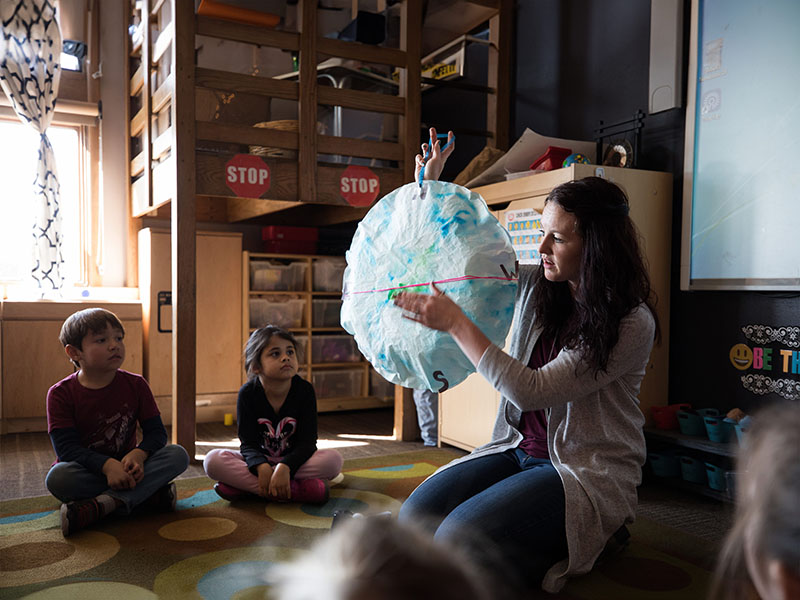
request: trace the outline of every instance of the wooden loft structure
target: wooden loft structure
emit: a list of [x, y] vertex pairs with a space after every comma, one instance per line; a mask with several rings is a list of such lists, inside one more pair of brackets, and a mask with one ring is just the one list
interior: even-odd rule
[[[300, 214], [306, 224], [319, 225], [359, 220], [370, 207], [351, 207], [339, 193], [339, 181], [347, 164], [318, 162], [318, 155], [365, 157], [395, 166], [370, 167], [379, 179], [379, 197], [413, 179], [414, 159], [421, 137], [421, 56], [426, 47], [422, 0], [401, 1], [399, 47], [392, 48], [326, 38], [318, 31], [317, 0], [298, 0], [296, 32], [195, 15], [194, 0], [131, 0], [129, 29], [130, 171], [131, 240], [135, 240], [141, 216], [167, 217], [171, 222], [172, 256], [172, 438], [194, 456], [195, 441], [196, 353], [196, 222], [233, 223], [264, 216], [285, 223]], [[438, 45], [489, 21], [490, 35], [487, 125], [489, 144], [507, 149], [512, 6], [511, 0], [430, 0], [427, 12]], [[237, 73], [200, 67], [196, 61], [196, 36], [293, 52], [298, 56], [297, 74], [291, 79]], [[196, 95], [204, 90], [261, 96], [267, 104], [273, 99], [296, 102], [296, 131], [256, 127], [254, 122], [226, 123], [197, 119]], [[398, 117], [397, 141], [374, 141], [321, 134], [317, 128], [318, 106], [332, 106], [394, 115]], [[399, 70], [396, 95], [318, 85], [318, 64], [332, 57], [363, 64], [392, 66]], [[260, 156], [269, 169], [270, 187], [258, 197], [238, 197], [226, 183], [226, 163], [254, 146], [293, 150], [295, 158]], [[404, 439], [402, 409], [401, 401], [398, 435]]]

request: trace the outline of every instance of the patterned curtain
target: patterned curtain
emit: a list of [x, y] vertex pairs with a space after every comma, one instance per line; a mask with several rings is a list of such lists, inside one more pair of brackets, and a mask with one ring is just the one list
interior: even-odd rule
[[60, 194], [54, 155], [46, 130], [52, 121], [60, 77], [61, 34], [56, 19], [55, 1], [45, 0], [1, 0], [0, 5], [0, 32], [5, 44], [5, 55], [0, 54], [0, 85], [11, 101], [15, 111], [22, 121], [29, 124], [39, 132], [41, 140], [38, 155], [38, 166], [34, 184], [36, 206], [34, 212], [32, 277], [38, 284], [43, 296], [52, 291], [58, 291], [63, 287], [64, 271], [62, 251], [62, 230], [59, 204]]

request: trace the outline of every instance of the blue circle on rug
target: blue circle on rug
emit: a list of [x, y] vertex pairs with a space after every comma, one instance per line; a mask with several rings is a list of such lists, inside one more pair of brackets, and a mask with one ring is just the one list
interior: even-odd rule
[[266, 573], [273, 563], [266, 561], [243, 561], [223, 565], [209, 571], [198, 581], [196, 589], [199, 596], [208, 600], [228, 600], [241, 590], [268, 584], [265, 577]]
[[176, 505], [176, 510], [184, 510], [192, 508], [199, 507], [214, 503], [223, 499], [213, 490], [201, 490], [187, 498], [177, 500]]
[[412, 464], [406, 464], [402, 465], [398, 465], [382, 467], [378, 467], [373, 469], [375, 471], [406, 471], [411, 469], [416, 465]]
[[305, 504], [301, 506], [302, 512], [315, 517], [333, 517], [334, 511], [344, 510], [348, 510], [352, 512], [366, 512], [370, 506], [366, 502], [356, 499], [344, 497], [332, 497], [323, 505], [315, 505]]

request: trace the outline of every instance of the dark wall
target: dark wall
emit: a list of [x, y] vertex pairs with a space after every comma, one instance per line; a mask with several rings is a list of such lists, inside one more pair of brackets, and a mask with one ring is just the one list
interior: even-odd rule
[[[612, 122], [632, 116], [638, 108], [647, 113], [649, 54], [650, 2], [643, 0], [519, 0], [516, 7], [515, 76], [511, 130], [513, 141], [528, 127], [541, 134], [563, 138], [592, 140], [599, 121]], [[683, 153], [685, 109], [675, 109], [646, 117], [638, 168], [673, 172], [674, 180], [673, 256], [670, 335], [670, 401], [727, 409], [737, 406], [749, 411], [772, 401], [785, 401], [779, 393], [754, 393], [744, 388], [741, 376], [760, 375], [793, 383], [796, 396], [800, 387], [800, 375], [781, 372], [780, 349], [800, 350], [798, 345], [791, 346], [791, 331], [778, 334], [777, 340], [761, 345], [747, 338], [742, 328], [748, 325], [764, 325], [774, 328], [800, 326], [800, 300], [799, 295], [749, 292], [679, 292]], [[734, 367], [728, 355], [733, 345], [742, 344], [773, 349], [772, 370], [750, 368], [740, 371]], [[688, 45], [689, 1], [685, 7], [684, 74]]]

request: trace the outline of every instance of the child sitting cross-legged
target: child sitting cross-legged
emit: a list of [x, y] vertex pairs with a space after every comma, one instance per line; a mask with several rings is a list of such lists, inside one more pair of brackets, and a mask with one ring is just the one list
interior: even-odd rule
[[[141, 503], [174, 511], [176, 496], [175, 484], [170, 482], [187, 468], [189, 459], [185, 449], [178, 445], [166, 445], [167, 435], [151, 390], [143, 377], [120, 369], [125, 357], [124, 328], [115, 314], [100, 308], [91, 308], [74, 313], [64, 322], [59, 336], [68, 357], [79, 370], [50, 387], [47, 396], [48, 431], [58, 459], [46, 476], [47, 489], [61, 501], [61, 529], [65, 537], [111, 513], [128, 514]], [[142, 439], [137, 445], [137, 423], [142, 427]]]
[[308, 503], [325, 503], [329, 495], [329, 480], [340, 475], [343, 459], [336, 450], [317, 450], [317, 412], [315, 391], [312, 385], [298, 375], [297, 341], [291, 333], [280, 328], [269, 325], [253, 331], [245, 347], [245, 367], [250, 379], [239, 391], [237, 406], [237, 424], [241, 452], [219, 449], [210, 451], [203, 462], [207, 476], [219, 482], [213, 488], [224, 499], [231, 501], [255, 495], [274, 501], [294, 501]]

